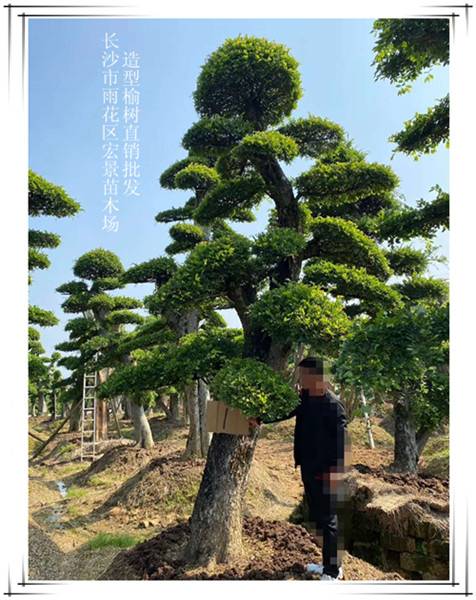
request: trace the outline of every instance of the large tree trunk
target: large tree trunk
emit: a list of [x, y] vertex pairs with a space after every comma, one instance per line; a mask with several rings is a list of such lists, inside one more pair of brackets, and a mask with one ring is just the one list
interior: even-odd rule
[[48, 408], [45, 395], [44, 393], [40, 393], [39, 397], [40, 401], [40, 416], [44, 416], [48, 414]]
[[180, 406], [179, 395], [176, 393], [172, 393], [170, 396], [170, 412], [171, 418], [173, 422], [178, 423], [183, 420], [180, 414]]
[[[248, 435], [213, 434], [201, 483], [196, 499], [190, 523], [191, 535], [185, 551], [185, 558], [192, 563], [209, 564], [231, 561], [243, 554], [242, 533], [243, 500], [247, 489], [249, 473], [259, 433], [259, 426]], [[283, 346], [280, 355], [276, 347], [270, 355], [268, 361], [281, 366], [285, 364], [289, 348]]]
[[80, 430], [81, 414], [81, 402], [77, 402], [76, 406], [73, 406], [69, 416], [69, 432], [77, 432]]
[[394, 460], [393, 467], [396, 471], [403, 472], [417, 472], [418, 456], [416, 434], [416, 428], [411, 415], [410, 406], [410, 393], [400, 395], [394, 402], [394, 419], [395, 423], [394, 440]]
[[250, 436], [222, 434], [213, 434], [201, 483], [195, 503], [190, 523], [191, 531], [190, 540], [185, 551], [186, 560], [191, 563], [208, 564], [231, 561], [239, 557], [243, 552], [242, 541], [242, 507], [248, 481], [249, 472], [259, 432], [256, 428]]
[[131, 398], [130, 404], [136, 440], [140, 447], [146, 449], [153, 448], [154, 444], [151, 428], [142, 405], [136, 404]]

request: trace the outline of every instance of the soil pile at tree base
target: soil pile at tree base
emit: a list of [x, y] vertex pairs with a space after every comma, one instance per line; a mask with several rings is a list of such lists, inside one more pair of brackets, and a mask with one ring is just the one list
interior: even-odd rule
[[376, 468], [372, 468], [364, 464], [358, 463], [353, 465], [354, 469], [363, 475], [369, 475], [376, 479], [392, 484], [397, 485], [409, 492], [424, 494], [428, 494], [435, 497], [444, 498], [448, 499], [449, 487], [449, 480], [427, 475], [421, 473], [417, 474], [411, 473], [397, 473], [381, 466]]
[[[316, 577], [305, 572], [305, 566], [310, 562], [320, 562], [322, 554], [313, 537], [304, 527], [280, 521], [267, 521], [259, 517], [244, 517], [243, 531], [244, 556], [233, 564], [215, 564], [207, 568], [188, 564], [181, 558], [190, 534], [189, 521], [183, 521], [164, 530], [158, 535], [132, 549], [118, 554], [110, 566], [100, 579], [113, 580], [137, 580], [144, 579], [155, 580], [186, 579], [257, 580], [312, 579]], [[362, 560], [345, 553], [343, 558], [344, 580], [398, 580], [402, 577], [394, 572], [384, 572]]]

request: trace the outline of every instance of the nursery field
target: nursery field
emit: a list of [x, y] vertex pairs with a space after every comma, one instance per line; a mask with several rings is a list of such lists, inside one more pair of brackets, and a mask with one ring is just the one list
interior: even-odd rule
[[[320, 560], [321, 552], [311, 526], [306, 520], [301, 477], [292, 460], [293, 421], [263, 426], [252, 465], [244, 509], [244, 556], [237, 564], [195, 568], [180, 561], [180, 551], [189, 536], [188, 523], [206, 459], [183, 457], [188, 427], [170, 422], [163, 414], [156, 413], [150, 420], [156, 446], [149, 450], [139, 448], [127, 436], [132, 434], [131, 422], [121, 421], [124, 438], [104, 442], [104, 453], [93, 462], [80, 461], [80, 435], [75, 433], [62, 433], [30, 466], [29, 578], [36, 580], [112, 579], [305, 579], [314, 577], [304, 572], [305, 564]], [[349, 426], [352, 440], [352, 469], [347, 473], [348, 513], [345, 522], [346, 549], [343, 562], [345, 579], [354, 580], [442, 578], [448, 568], [448, 480], [444, 457], [447, 439], [442, 433], [430, 440], [418, 475], [401, 475], [390, 471], [393, 440], [387, 426], [388, 418], [374, 417], [372, 425], [376, 447], [372, 450], [367, 447], [364, 423], [355, 418]], [[30, 430], [45, 440], [53, 425], [45, 417], [31, 418]], [[381, 532], [382, 540], [375, 539], [376, 528]]]
[[[340, 579], [340, 551], [345, 580], [449, 580], [449, 286], [440, 236], [449, 229], [449, 197], [439, 162], [433, 162], [421, 190], [424, 160], [411, 171], [388, 159], [399, 152], [408, 165], [420, 156], [446, 151], [449, 138], [449, 95], [423, 101], [411, 85], [421, 77], [427, 83], [449, 63], [449, 24], [443, 19], [376, 19], [361, 39], [373, 42], [359, 59], [370, 77], [365, 85], [366, 109], [381, 120], [364, 127], [348, 121], [347, 114], [361, 115], [353, 104], [342, 113], [323, 110], [321, 94], [336, 83], [319, 80], [319, 51], [305, 57], [283, 40], [241, 33], [219, 41], [196, 70], [196, 81], [169, 99], [171, 105], [186, 97], [195, 112], [179, 123], [162, 112], [150, 115], [153, 131], [174, 131], [160, 160], [156, 160], [157, 138], [146, 156], [153, 157], [153, 172], [144, 168], [144, 179], [157, 185], [148, 202], [134, 201], [134, 236], [118, 230], [114, 214], [107, 214], [100, 236], [83, 237], [83, 212], [91, 217], [90, 194], [77, 193], [77, 181], [37, 171], [33, 160], [28, 176], [29, 230], [29, 283], [33, 285], [28, 317], [30, 520], [29, 578], [34, 580], [303, 579], [314, 577], [306, 565], [322, 562], [322, 581]], [[112, 212], [121, 169], [115, 131], [116, 87], [104, 88], [103, 140], [104, 192]], [[386, 80], [395, 97], [406, 93], [427, 110], [384, 130], [393, 110], [380, 80]], [[138, 116], [138, 105], [124, 104], [124, 173], [141, 172], [130, 113]], [[40, 229], [44, 219], [76, 219], [75, 241], [54, 231]], [[126, 51], [124, 75], [139, 77], [137, 53]], [[103, 62], [118, 60], [110, 45], [117, 35], [105, 33]], [[50, 267], [49, 250], [62, 274], [46, 279], [40, 272]], [[124, 195], [137, 189], [135, 176], [124, 180]], [[124, 101], [139, 97], [134, 85], [125, 86]], [[153, 239], [141, 235], [154, 222]], [[353, 95], [337, 90], [338, 96], [353, 102]], [[102, 236], [117, 232], [116, 245]], [[308, 73], [317, 73], [310, 88]]]

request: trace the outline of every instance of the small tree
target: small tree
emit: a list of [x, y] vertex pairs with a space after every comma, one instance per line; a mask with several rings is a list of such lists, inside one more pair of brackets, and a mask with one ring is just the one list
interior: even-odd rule
[[[68, 296], [62, 305], [64, 312], [83, 315], [69, 321], [65, 329], [70, 332], [70, 340], [57, 345], [57, 349], [77, 354], [62, 361], [62, 365], [74, 368], [73, 379], [76, 383], [73, 389], [78, 389], [77, 383], [87, 371], [97, 371], [100, 383], [106, 380], [110, 369], [121, 363], [128, 364], [132, 360], [129, 353], [118, 353], [117, 348], [123, 338], [125, 325], [141, 323], [143, 318], [130, 310], [140, 307], [142, 303], [136, 299], [125, 296], [112, 296], [106, 292], [120, 289], [123, 285], [121, 279], [124, 269], [118, 257], [112, 252], [102, 249], [96, 249], [84, 254], [76, 261], [73, 270], [78, 279], [60, 286], [57, 291]], [[144, 413], [143, 403], [147, 398], [140, 396], [130, 398], [137, 441], [143, 447], [151, 447], [153, 443], [150, 427]], [[97, 403], [97, 440], [107, 439], [108, 413], [106, 399], [99, 399]]]
[[[208, 397], [208, 389], [205, 379], [196, 372], [185, 365], [180, 369], [171, 368], [166, 372], [162, 369], [158, 371], [147, 370], [144, 355], [141, 362], [143, 377], [127, 386], [127, 371], [121, 381], [122, 388], [117, 382], [115, 389], [126, 392], [138, 383], [141, 390], [152, 390], [162, 387], [178, 387], [183, 396], [189, 419], [189, 429], [185, 451], [185, 456], [207, 456], [209, 437], [206, 426], [206, 404]], [[186, 310], [182, 313], [172, 314], [155, 307], [152, 296], [151, 310], [156, 316], [156, 321], [152, 320], [144, 331], [145, 339], [139, 330], [134, 337], [135, 348], [151, 348], [159, 342], [158, 355], [167, 357], [166, 361], [175, 364], [177, 343], [183, 338], [190, 339], [189, 335], [214, 326], [225, 326], [223, 318], [205, 303], [198, 308]], [[156, 293], [172, 276], [179, 267], [171, 257], [159, 257], [131, 267], [124, 275], [123, 280], [128, 283], [154, 283]], [[193, 226], [171, 229], [175, 239], [169, 247], [173, 246], [173, 253], [184, 252], [191, 249], [204, 238], [199, 227]], [[160, 335], [159, 340], [149, 337], [149, 331], [151, 327]], [[167, 176], [162, 176], [162, 182], [167, 181]], [[181, 354], [181, 360], [187, 360]]]
[[372, 321], [362, 321], [355, 325], [344, 346], [336, 366], [338, 376], [341, 381], [383, 393], [393, 402], [395, 423], [394, 468], [402, 472], [416, 472], [419, 458], [431, 432], [448, 417], [448, 304], [439, 297], [436, 302], [412, 303], [390, 315], [380, 315]]

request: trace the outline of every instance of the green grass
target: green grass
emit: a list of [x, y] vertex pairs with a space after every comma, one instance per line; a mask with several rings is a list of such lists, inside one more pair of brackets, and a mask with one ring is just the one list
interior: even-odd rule
[[128, 534], [99, 533], [87, 543], [88, 548], [93, 550], [108, 547], [128, 548], [135, 545], [138, 541], [135, 537]]
[[99, 475], [97, 474], [90, 476], [86, 484], [91, 487], [105, 487], [110, 486], [117, 482], [121, 480], [121, 477], [113, 473], [106, 475]]
[[74, 505], [68, 505], [67, 508], [67, 514], [71, 517], [73, 518], [78, 517], [81, 515], [81, 511], [78, 506]]
[[[368, 447], [368, 435], [364, 418], [356, 417], [348, 424], [348, 429], [352, 445], [358, 447]], [[384, 429], [378, 425], [374, 417], [372, 420], [372, 431], [374, 442], [376, 447], [389, 448], [393, 448], [393, 437]]]
[[87, 493], [87, 490], [84, 489], [73, 485], [68, 489], [67, 493], [66, 498], [70, 500], [72, 499], [76, 499], [84, 497]]
[[440, 434], [430, 439], [423, 451], [422, 458], [423, 465], [421, 471], [430, 475], [444, 478], [448, 478], [449, 474], [449, 436]]
[[181, 514], [188, 513], [191, 511], [196, 496], [198, 492], [199, 482], [191, 483], [189, 487], [175, 490], [170, 492], [163, 500], [163, 508], [167, 511], [174, 511]]
[[68, 443], [59, 448], [58, 452], [57, 452], [60, 456], [72, 451], [76, 449], [76, 445], [72, 443]]

